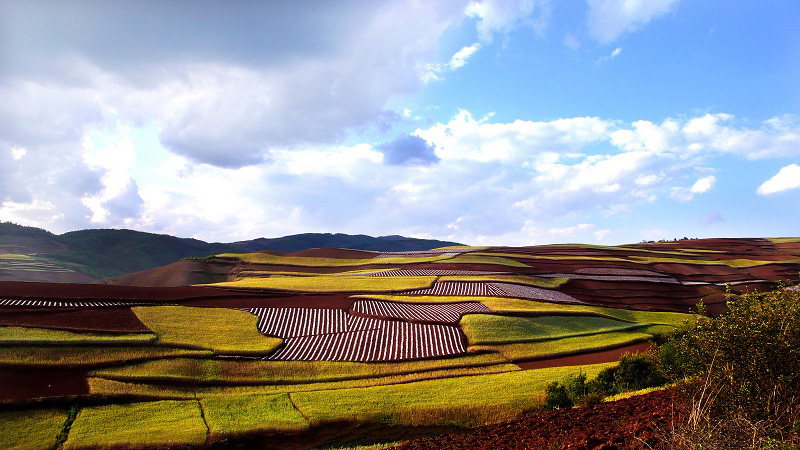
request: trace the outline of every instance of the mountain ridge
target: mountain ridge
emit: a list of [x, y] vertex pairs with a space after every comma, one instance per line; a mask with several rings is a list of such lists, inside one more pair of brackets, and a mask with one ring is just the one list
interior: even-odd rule
[[286, 252], [293, 252], [323, 247], [335, 247], [377, 251], [413, 251], [460, 244], [453, 242], [428, 239], [409, 238], [397, 235], [374, 237], [362, 234], [354, 235], [339, 233], [305, 233], [274, 238], [260, 238], [229, 243], [207, 242], [198, 239], [124, 229], [93, 229], [79, 230], [58, 234], [39, 228], [19, 225], [9, 222], [0, 222], [0, 280], [11, 281], [40, 281], [89, 282], [129, 274], [167, 265], [185, 258], [200, 258], [221, 253], [242, 253], [268, 250]]

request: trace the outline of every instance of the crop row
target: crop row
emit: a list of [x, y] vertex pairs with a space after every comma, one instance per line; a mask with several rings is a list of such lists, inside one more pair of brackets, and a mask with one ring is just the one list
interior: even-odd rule
[[430, 288], [414, 290], [407, 293], [413, 295], [448, 296], [480, 296], [521, 298], [535, 300], [545, 300], [550, 302], [579, 304], [583, 302], [571, 296], [558, 291], [510, 283], [494, 282], [446, 282], [437, 282]]
[[679, 284], [680, 282], [676, 279], [671, 277], [655, 276], [618, 275], [606, 275], [582, 274], [572, 273], [568, 274], [562, 273], [550, 273], [548, 274], [539, 274], [538, 277], [555, 278], [565, 278], [581, 280], [610, 281], [636, 281], [660, 283], [664, 283]]
[[381, 328], [380, 320], [350, 315], [344, 311], [336, 309], [314, 308], [253, 308], [246, 310], [259, 317], [258, 328], [262, 334], [284, 338], [291, 338], [316, 335], [341, 333]]
[[165, 305], [160, 303], [125, 302], [117, 301], [64, 301], [42, 300], [3, 299], [0, 299], [0, 306], [12, 306], [35, 307], [105, 307], [128, 306], [161, 305]]
[[476, 276], [485, 275], [495, 275], [503, 272], [478, 271], [460, 270], [436, 269], [397, 269], [393, 270], [371, 273], [367, 276], [381, 277], [416, 276], [439, 276], [462, 275], [467, 276], [472, 275]]
[[365, 315], [425, 322], [457, 323], [463, 314], [469, 313], [492, 312], [489, 308], [478, 302], [467, 302], [444, 304], [423, 304], [401, 303], [371, 300], [358, 300], [351, 307], [352, 312]]
[[420, 251], [398, 252], [383, 252], [378, 254], [375, 258], [418, 258], [441, 257], [454, 257], [464, 252], [457, 251], [442, 251], [431, 250], [427, 251]]
[[454, 326], [421, 324], [393, 321], [379, 321], [382, 328], [341, 333], [307, 336], [286, 339], [284, 347], [268, 358], [276, 360], [315, 360], [368, 362], [406, 360], [461, 354], [467, 352], [459, 329]]

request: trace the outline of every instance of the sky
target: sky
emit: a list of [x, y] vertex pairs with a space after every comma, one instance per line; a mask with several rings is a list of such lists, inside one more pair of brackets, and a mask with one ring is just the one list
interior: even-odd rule
[[672, 238], [800, 236], [800, 3], [795, 0], [520, 0], [420, 1], [416, 0], [266, 1], [69, 1], [7, 0], [0, 2], [0, 219], [59, 232], [91, 228], [124, 228], [222, 242], [314, 232], [413, 236], [481, 245], [530, 245], [573, 242], [610, 245]]

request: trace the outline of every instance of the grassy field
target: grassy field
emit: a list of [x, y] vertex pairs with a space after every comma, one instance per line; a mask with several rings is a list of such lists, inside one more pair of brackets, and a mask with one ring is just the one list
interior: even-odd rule
[[[377, 387], [302, 392], [290, 394], [293, 402], [303, 415], [309, 419], [312, 425], [350, 421], [412, 426], [434, 425], [467, 427], [507, 420], [538, 407], [542, 403], [546, 385], [576, 372], [577, 367], [567, 367], [511, 372], [496, 374], [426, 381]], [[601, 370], [614, 364], [583, 365], [583, 370], [591, 379]]]
[[33, 450], [48, 450], [54, 447], [58, 436], [61, 431], [67, 417], [67, 411], [63, 409], [38, 409], [23, 411], [10, 411], [0, 412], [0, 443], [4, 449]]
[[483, 264], [481, 265], [498, 265], [511, 267], [528, 268], [529, 266], [523, 263], [508, 258], [508, 256], [515, 256], [513, 255], [497, 255], [486, 253], [470, 253], [468, 254], [460, 255], [453, 258], [441, 261], [433, 261], [440, 263]]
[[136, 344], [145, 344], [153, 342], [158, 337], [154, 334], [148, 333], [130, 333], [110, 334], [84, 333], [36, 328], [5, 326], [0, 326], [0, 345], [77, 345], [88, 344], [97, 345], [106, 344], [113, 345]]
[[295, 433], [309, 429], [309, 423], [292, 404], [288, 394], [282, 394], [266, 395], [255, 394], [251, 395], [231, 396], [209, 398], [205, 398], [200, 401], [210, 432], [211, 441], [233, 436], [251, 433]]
[[265, 361], [257, 360], [241, 361], [181, 358], [177, 359], [159, 360], [93, 371], [92, 376], [124, 381], [132, 381], [206, 383], [292, 384], [348, 380], [423, 372], [428, 371], [504, 364], [505, 360], [497, 355], [479, 354], [442, 359], [412, 361], [393, 363], [373, 363], [314, 361]]
[[63, 449], [123, 447], [157, 447], [203, 445], [206, 441], [208, 430], [205, 424], [198, 401], [169, 401], [163, 401], [89, 407], [81, 409], [73, 424], [67, 440], [64, 445]]
[[144, 324], [159, 336], [157, 344], [208, 349], [218, 354], [259, 355], [267, 355], [281, 345], [281, 339], [262, 335], [257, 328], [258, 317], [244, 311], [220, 308], [198, 308], [178, 306], [158, 306], [156, 307], [134, 307], [133, 311]]
[[352, 266], [406, 264], [432, 262], [450, 258], [452, 256], [416, 257], [371, 258], [359, 259], [347, 259], [293, 256], [282, 256], [272, 255], [265, 253], [246, 253], [242, 254], [228, 253], [216, 255], [219, 257], [226, 258], [235, 258], [247, 263], [307, 267], [345, 267]]
[[314, 276], [312, 277], [281, 277], [259, 278], [245, 278], [230, 282], [223, 282], [210, 285], [216, 287], [241, 288], [249, 288], [273, 290], [303, 292], [393, 292], [407, 290], [429, 288], [437, 278], [430, 276], [404, 277], [330, 276]]
[[494, 345], [473, 345], [469, 347], [469, 351], [493, 351], [498, 352], [510, 361], [518, 361], [553, 357], [606, 349], [645, 341], [653, 339], [653, 335], [648, 333], [628, 331], [630, 332], [610, 332], [543, 341], [524, 343], [517, 343]]
[[184, 356], [207, 356], [212, 354], [211, 351], [150, 346], [146, 347], [90, 346], [61, 347], [51, 346], [19, 346], [15, 347], [0, 347], [0, 366], [21, 366], [38, 367], [59, 366], [72, 367], [101, 365], [117, 363]]
[[90, 393], [108, 396], [132, 396], [156, 399], [181, 399], [223, 397], [239, 395], [263, 395], [311, 391], [344, 389], [399, 384], [418, 381], [491, 374], [522, 370], [514, 364], [503, 363], [494, 365], [434, 370], [397, 375], [381, 376], [351, 380], [294, 384], [232, 385], [221, 384], [209, 386], [182, 387], [172, 384], [164, 385], [118, 381], [103, 378], [89, 377]]
[[491, 344], [501, 344], [517, 342], [528, 342], [555, 339], [614, 331], [623, 331], [642, 327], [642, 324], [625, 322], [599, 317], [575, 317], [553, 316], [531, 317], [516, 317], [482, 314], [470, 314], [463, 317], [460, 324], [469, 341], [470, 345]]

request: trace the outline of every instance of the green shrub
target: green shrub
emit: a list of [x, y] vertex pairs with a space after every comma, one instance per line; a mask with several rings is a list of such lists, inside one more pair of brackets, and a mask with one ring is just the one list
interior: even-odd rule
[[641, 355], [624, 355], [621, 359], [618, 367], [614, 374], [614, 384], [616, 392], [621, 392], [637, 390], [653, 387], [660, 386], [666, 383], [667, 379], [661, 374], [656, 363], [648, 357]]
[[566, 386], [558, 382], [552, 382], [546, 386], [546, 396], [544, 406], [545, 409], [552, 410], [566, 408], [570, 408], [575, 404], [569, 394]]
[[663, 371], [673, 378], [692, 376], [697, 378], [695, 398], [700, 398], [701, 390], [710, 414], [717, 417], [741, 417], [751, 422], [766, 421], [788, 431], [800, 417], [800, 292], [781, 290], [764, 294], [752, 293], [733, 298], [727, 302], [728, 310], [718, 317], [701, 317], [685, 335], [662, 347], [659, 356]]

